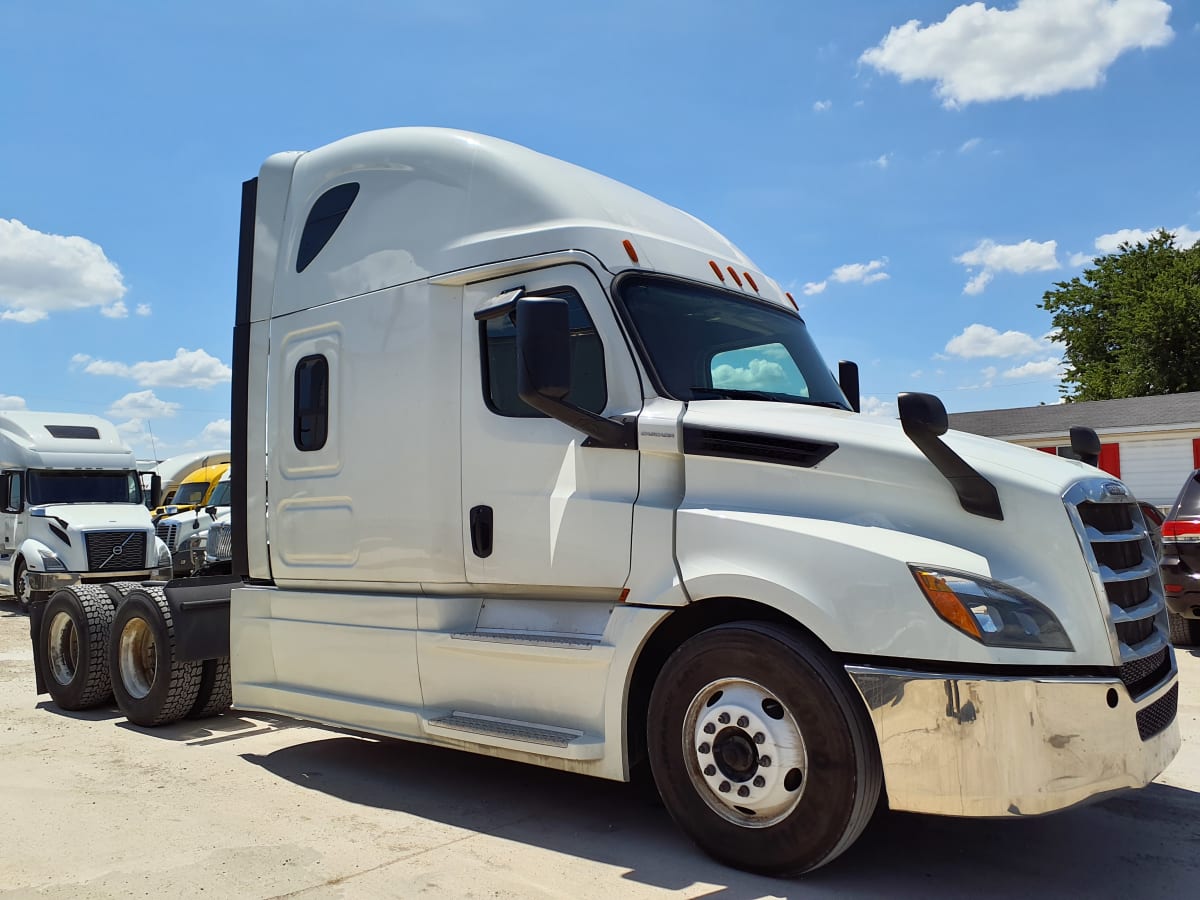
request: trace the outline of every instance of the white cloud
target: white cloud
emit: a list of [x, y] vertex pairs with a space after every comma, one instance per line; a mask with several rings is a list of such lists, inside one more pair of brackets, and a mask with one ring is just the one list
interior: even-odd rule
[[1038, 354], [1046, 352], [1049, 347], [1046, 339], [1039, 340], [1026, 333], [1012, 330], [1001, 333], [997, 329], [978, 323], [967, 326], [961, 334], [954, 337], [946, 344], [945, 349], [948, 354], [966, 359], [989, 357], [1007, 357]]
[[964, 142], [959, 148], [959, 153], [968, 153], [980, 146], [982, 142], [982, 139], [978, 137], [973, 137]]
[[[1095, 239], [1095, 249], [1102, 254], [1116, 253], [1123, 242], [1133, 245], [1140, 243], [1145, 243], [1156, 233], [1158, 229], [1123, 229], [1112, 233], [1101, 235]], [[1175, 235], [1175, 246], [1181, 249], [1187, 249], [1200, 240], [1200, 231], [1192, 229], [1185, 225], [1181, 225], [1176, 228], [1167, 230]]]
[[144, 419], [173, 417], [180, 408], [180, 403], [161, 400], [150, 390], [127, 394], [112, 404], [108, 411], [108, 415], [114, 418], [129, 418]]
[[86, 373], [96, 375], [108, 375], [133, 379], [140, 385], [146, 387], [184, 387], [207, 388], [231, 381], [232, 369], [202, 349], [190, 350], [178, 348], [173, 359], [137, 362], [132, 364], [95, 359], [85, 354], [75, 354], [71, 361], [74, 366], [82, 366]]
[[28, 227], [17, 219], [0, 219], [0, 319], [26, 323], [39, 321], [56, 312], [98, 307], [107, 316], [125, 307], [120, 301], [127, 290], [119, 270], [105, 255], [100, 246], [82, 237], [47, 234]]
[[103, 316], [116, 319], [128, 317], [128, 309], [126, 305], [123, 301], [119, 300], [111, 304], [101, 307], [100, 311]]
[[231, 434], [231, 422], [227, 419], [219, 419], [207, 424], [201, 434], [200, 439], [202, 443], [212, 443], [216, 444], [221, 443], [228, 444]]
[[875, 396], [863, 396], [860, 401], [861, 413], [868, 416], [894, 418], [897, 414], [894, 402], [883, 400]]
[[787, 385], [788, 378], [783, 366], [778, 363], [765, 359], [756, 358], [749, 361], [746, 367], [735, 367], [728, 364], [722, 364], [713, 369], [711, 376], [713, 386], [720, 388], [769, 390]]
[[835, 281], [842, 283], [861, 282], [866, 285], [889, 278], [888, 273], [881, 271], [887, 264], [888, 260], [885, 258], [872, 260], [866, 263], [853, 263], [840, 266], [834, 269], [830, 277]]
[[880, 169], [887, 169], [890, 164], [891, 155], [886, 153], [871, 161], [871, 165], [872, 165]]
[[819, 100], [814, 102], [812, 109], [813, 111], [818, 113], [828, 111], [833, 105], [831, 100]]
[[152, 313], [151, 305], [147, 304], [138, 304], [136, 308], [136, 315], [144, 317], [150, 316]]
[[1028, 239], [1016, 244], [998, 244], [989, 239], [984, 239], [974, 248], [953, 259], [970, 270], [981, 269], [964, 285], [964, 293], [975, 295], [982, 293], [997, 272], [1010, 272], [1021, 274], [1033, 271], [1046, 271], [1058, 268], [1057, 251], [1057, 242], [1053, 240], [1038, 243]]
[[1073, 253], [1069, 259], [1069, 265], [1072, 267], [1079, 267], [1085, 265], [1091, 261], [1092, 257], [1090, 254], [1084, 253]]
[[824, 292], [827, 286], [827, 281], [823, 281], [817, 282], [809, 282], [804, 285], [803, 289], [804, 295], [815, 295]]
[[1026, 378], [1039, 378], [1053, 375], [1059, 377], [1063, 365], [1062, 360], [1056, 357], [1039, 360], [1031, 361], [1019, 366], [1004, 371], [1004, 377], [1009, 379]]
[[22, 410], [27, 408], [25, 399], [20, 396], [0, 394], [0, 410]]
[[893, 28], [879, 44], [865, 51], [859, 60], [880, 71], [896, 75], [904, 83], [921, 80], [935, 81], [935, 93], [947, 108], [957, 108], [968, 104], [1017, 98], [1031, 99], [1071, 90], [1095, 87], [1102, 82], [1107, 68], [1126, 50], [1164, 46], [1175, 34], [1167, 23], [1172, 7], [1164, 0], [1020, 0], [1009, 9], [999, 9], [977, 2], [957, 6], [941, 21], [925, 27], [917, 19]]

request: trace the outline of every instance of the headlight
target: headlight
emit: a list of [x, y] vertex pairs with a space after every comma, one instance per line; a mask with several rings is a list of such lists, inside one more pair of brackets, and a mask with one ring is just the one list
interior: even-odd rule
[[39, 551], [43, 567], [47, 571], [65, 571], [66, 567], [60, 558], [52, 551], [43, 549]]
[[160, 544], [158, 552], [157, 563], [157, 568], [172, 567], [172, 562], [171, 553], [165, 544]]
[[960, 631], [988, 646], [1028, 649], [1073, 650], [1073, 646], [1057, 618], [1044, 605], [1013, 586], [981, 577], [952, 570], [914, 565], [910, 567], [924, 595], [940, 617]]
[[179, 544], [179, 550], [193, 550], [203, 547], [207, 539], [207, 532], [201, 532], [190, 535]]

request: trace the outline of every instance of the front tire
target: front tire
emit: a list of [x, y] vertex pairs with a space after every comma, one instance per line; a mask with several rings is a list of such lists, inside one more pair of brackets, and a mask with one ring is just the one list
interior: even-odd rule
[[171, 723], [184, 717], [194, 705], [201, 686], [202, 666], [200, 662], [178, 660], [171, 612], [161, 587], [147, 587], [129, 591], [113, 617], [108, 659], [115, 698], [120, 709], [132, 723], [147, 727]]
[[843, 672], [828, 659], [824, 650], [795, 632], [775, 624], [748, 621], [715, 626], [689, 639], [670, 657], [657, 678], [650, 700], [647, 728], [650, 761], [662, 798], [675, 821], [702, 849], [725, 864], [769, 875], [792, 875], [810, 871], [834, 859], [854, 842], [871, 818], [881, 792], [882, 768], [866, 711]]
[[1200, 644], [1200, 620], [1186, 618], [1174, 612], [1168, 612], [1169, 632], [1170, 642], [1176, 646], [1194, 646]]

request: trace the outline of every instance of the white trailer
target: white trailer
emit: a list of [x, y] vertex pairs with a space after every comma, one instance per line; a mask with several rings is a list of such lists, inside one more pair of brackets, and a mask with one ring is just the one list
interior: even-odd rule
[[123, 444], [113, 424], [97, 416], [26, 411], [0, 412], [0, 469], [4, 503], [0, 513], [0, 589], [13, 595], [23, 606], [33, 598], [46, 598], [54, 590], [71, 584], [149, 578], [170, 572], [170, 557], [162, 543], [156, 540], [144, 499], [133, 452]]
[[441, 129], [396, 129], [358, 135], [310, 152], [273, 155], [244, 187], [234, 344], [232, 562], [244, 582], [188, 581], [131, 593], [113, 614], [107, 658], [121, 708], [147, 721], [184, 714], [199, 669], [229, 656], [235, 705], [623, 781], [648, 766], [670, 813], [702, 848], [729, 864], [778, 875], [822, 866], [853, 843], [882, 798], [893, 809], [961, 816], [1030, 816], [1149, 783], [1178, 751], [1177, 678], [1156, 562], [1140, 511], [1122, 484], [1081, 463], [947, 430], [944, 406], [929, 394], [899, 395], [900, 424], [860, 416], [854, 366], [831, 377], [791, 297], [725, 238], [691, 216], [612, 180], [497, 139]]

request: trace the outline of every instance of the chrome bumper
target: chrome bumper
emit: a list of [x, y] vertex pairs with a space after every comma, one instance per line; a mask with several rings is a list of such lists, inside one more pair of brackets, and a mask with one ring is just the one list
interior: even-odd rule
[[79, 583], [92, 583], [121, 580], [130, 581], [160, 580], [167, 581], [173, 577], [170, 567], [162, 569], [121, 571], [106, 571], [101, 573], [87, 572], [56, 572], [28, 571], [27, 576], [31, 592], [50, 592]]
[[[1067, 808], [1109, 793], [1145, 786], [1166, 767], [1181, 746], [1175, 714], [1178, 699], [1177, 670], [1173, 664], [1170, 677], [1134, 703], [1119, 678], [1009, 678], [954, 676], [855, 666], [845, 668], [866, 702], [877, 735], [889, 805], [894, 810], [969, 817], [999, 817], [1038, 815]], [[1168, 715], [1171, 723], [1151, 734]]]

